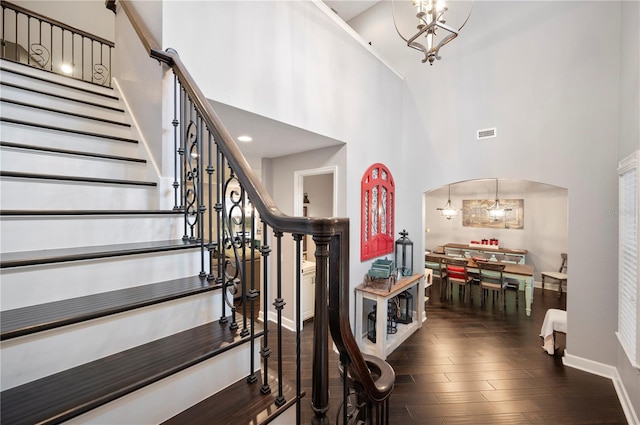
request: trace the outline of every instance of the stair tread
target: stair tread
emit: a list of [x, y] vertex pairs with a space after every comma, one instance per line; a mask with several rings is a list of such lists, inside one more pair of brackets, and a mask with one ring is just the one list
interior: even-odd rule
[[[1, 58], [4, 60], [0, 62], [0, 72], [15, 74], [25, 78], [41, 81], [45, 83], [66, 88], [70, 90], [74, 90], [109, 99], [118, 100], [119, 98], [111, 93], [109, 94], [101, 92], [95, 88], [100, 87], [100, 90], [114, 91], [111, 87], [102, 86], [87, 81], [65, 76], [61, 74], [51, 72], [47, 70], [39, 70], [36, 68], [10, 60], [6, 58]], [[10, 63], [22, 65], [24, 72], [17, 69], [6, 68], [5, 59]], [[67, 82], [56, 81], [56, 79], [61, 77], [67, 79]]]
[[4, 340], [38, 332], [126, 311], [216, 289], [217, 288], [205, 279], [195, 276], [106, 292], [14, 309], [0, 312], [0, 339]]
[[[278, 407], [275, 402], [278, 394], [277, 372], [270, 370], [268, 374], [268, 383], [271, 389], [271, 393], [265, 394], [261, 393], [263, 378], [261, 374], [256, 374], [257, 381], [250, 385], [244, 380], [239, 381], [162, 423], [162, 425], [208, 425], [214, 423], [218, 425], [255, 424], [266, 423], [265, 419], [274, 415], [278, 409], [287, 409], [288, 405]], [[296, 397], [295, 386], [284, 379], [282, 395], [287, 402], [294, 402]]]
[[105, 245], [29, 251], [11, 252], [3, 253], [0, 262], [0, 268], [4, 268], [61, 262], [111, 257], [186, 249], [200, 247], [192, 241], [176, 240], [155, 241], [121, 244]]
[[187, 368], [247, 341], [249, 337], [240, 337], [240, 329], [230, 330], [230, 321], [223, 323], [217, 321], [203, 325], [55, 374], [4, 391], [0, 394], [2, 401], [0, 408], [3, 423], [24, 424], [59, 422], [86, 412], [99, 406]]
[[114, 111], [124, 113], [124, 109], [118, 107], [114, 107], [94, 102], [92, 102], [68, 96], [65, 96], [53, 93], [46, 92], [42, 90], [37, 90], [33, 88], [11, 83], [4, 81], [0, 81], [0, 86], [5, 86], [28, 91], [42, 95], [56, 98], [77, 103], [85, 104], [91, 106]]

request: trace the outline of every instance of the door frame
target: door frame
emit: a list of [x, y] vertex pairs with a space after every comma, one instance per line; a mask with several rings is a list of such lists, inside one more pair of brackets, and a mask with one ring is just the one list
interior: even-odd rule
[[[333, 174], [332, 201], [332, 215], [337, 217], [338, 205], [338, 165], [333, 165], [318, 168], [294, 171], [294, 216], [303, 216], [304, 183], [304, 178], [312, 176], [329, 174]], [[298, 306], [296, 305], [297, 295], [297, 289], [295, 286], [297, 269], [296, 271], [295, 261], [293, 266], [294, 298], [294, 311], [297, 311]], [[300, 321], [300, 327], [303, 328], [303, 321], [301, 316]], [[303, 294], [301, 294], [301, 300]]]

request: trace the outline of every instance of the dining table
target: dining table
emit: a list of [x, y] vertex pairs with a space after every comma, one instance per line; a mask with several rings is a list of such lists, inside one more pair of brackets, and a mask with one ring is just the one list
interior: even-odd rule
[[[527, 316], [531, 315], [533, 299], [534, 271], [534, 266], [530, 264], [516, 264], [497, 261], [492, 261], [490, 262], [504, 264], [505, 268], [502, 275], [506, 278], [512, 278], [516, 279], [520, 282], [520, 286], [519, 290], [523, 290], [525, 294], [525, 312]], [[473, 258], [463, 258], [468, 261], [467, 270], [472, 273], [479, 273], [478, 265], [476, 261], [481, 261]], [[430, 255], [445, 259], [452, 258], [460, 258], [444, 255], [446, 254], [438, 254], [430, 253]]]

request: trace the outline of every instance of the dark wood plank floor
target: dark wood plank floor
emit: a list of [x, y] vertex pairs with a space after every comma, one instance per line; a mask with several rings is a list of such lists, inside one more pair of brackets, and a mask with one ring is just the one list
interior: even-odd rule
[[[555, 292], [535, 290], [533, 312], [528, 318], [524, 310], [524, 294], [520, 292], [520, 306], [516, 310], [513, 291], [508, 293], [506, 312], [490, 302], [485, 307], [479, 307], [479, 288], [474, 288], [474, 305], [467, 305], [459, 301], [457, 293], [452, 301], [440, 301], [439, 288], [437, 282], [432, 289], [432, 296], [426, 306], [428, 318], [423, 327], [387, 358], [397, 373], [396, 385], [391, 398], [391, 424], [627, 424], [611, 380], [564, 366], [562, 361], [565, 339], [560, 333], [557, 343], [561, 347], [553, 357], [545, 353], [539, 331], [547, 308], [565, 308], [565, 297], [559, 300]], [[307, 322], [302, 333], [302, 386], [307, 395], [302, 401], [302, 424], [308, 424], [312, 415], [310, 405], [313, 322]], [[337, 356], [332, 352], [330, 371], [330, 417], [333, 424], [341, 398], [341, 384], [337, 369]], [[287, 377], [293, 381], [295, 375], [294, 336], [288, 333], [284, 338], [284, 366]]]

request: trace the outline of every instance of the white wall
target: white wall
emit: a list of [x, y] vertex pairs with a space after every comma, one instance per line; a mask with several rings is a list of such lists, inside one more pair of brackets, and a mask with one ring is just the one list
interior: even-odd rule
[[[118, 6], [116, 17], [116, 48], [114, 52], [114, 68], [113, 75], [116, 82], [127, 102], [145, 144], [153, 161], [163, 176], [172, 176], [172, 169], [162, 170], [169, 167], [173, 163], [168, 159], [174, 155], [163, 152], [163, 146], [171, 146], [173, 134], [171, 123], [172, 116], [163, 116], [163, 77], [168, 69], [149, 57], [121, 7]], [[160, 2], [135, 1], [129, 5], [138, 11], [143, 18], [153, 23], [161, 13]]]
[[[341, 198], [338, 203], [339, 215], [352, 217], [350, 230], [351, 286], [358, 286], [370, 263], [359, 263], [360, 178], [372, 163], [382, 162], [390, 169], [398, 185], [407, 184], [402, 175], [403, 161], [397, 154], [402, 138], [403, 81], [312, 2], [246, 1], [182, 2], [163, 2], [164, 14], [163, 46], [175, 48], [208, 98], [344, 142], [350, 161], [339, 167]], [[293, 162], [289, 159], [275, 159], [272, 171], [263, 169], [264, 181], [278, 206], [287, 214], [293, 211], [293, 189], [284, 173], [321, 166], [316, 158], [305, 164]], [[401, 214], [398, 210], [396, 228], [413, 225], [401, 221]], [[396, 201], [399, 205], [406, 201], [401, 195]], [[414, 227], [418, 232], [421, 222], [415, 222]], [[207, 40], [194, 44], [193, 40]]]
[[[535, 181], [567, 188], [569, 201], [568, 252], [571, 259], [571, 281], [580, 286], [581, 291], [569, 291], [567, 351], [574, 355], [611, 365], [616, 363], [617, 292], [614, 279], [617, 268], [617, 218], [609, 209], [617, 204], [616, 145], [618, 138], [618, 92], [620, 57], [619, 2], [554, 2], [551, 14], [548, 2], [475, 2], [472, 16], [460, 36], [441, 51], [443, 58], [432, 66], [421, 63], [418, 54], [403, 46], [392, 26], [388, 1], [375, 6], [352, 22], [355, 28], [405, 74], [410, 91], [404, 104], [415, 104], [419, 111], [408, 124], [404, 142], [411, 155], [407, 155], [406, 179], [413, 184], [400, 186], [408, 202], [402, 202], [403, 208], [420, 211], [422, 193], [456, 181], [495, 177]], [[496, 126], [499, 137], [481, 142], [475, 140], [475, 130]], [[593, 38], [593, 29], [598, 27], [598, 36]], [[406, 55], [393, 52], [405, 48]]]
[[[618, 160], [624, 158], [640, 148], [640, 97], [640, 2], [622, 2], [621, 9], [621, 34], [620, 105], [620, 140], [618, 144]], [[617, 347], [617, 358], [616, 365], [629, 399], [635, 409], [636, 417], [640, 417], [640, 370], [633, 367], [623, 349], [618, 342]]]

